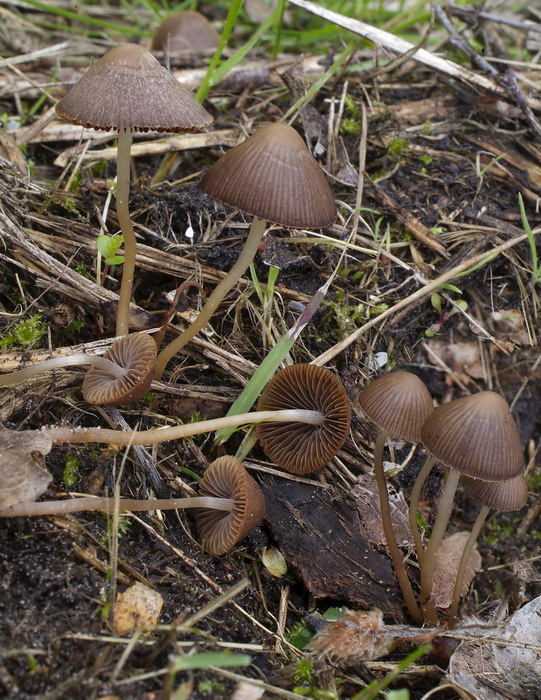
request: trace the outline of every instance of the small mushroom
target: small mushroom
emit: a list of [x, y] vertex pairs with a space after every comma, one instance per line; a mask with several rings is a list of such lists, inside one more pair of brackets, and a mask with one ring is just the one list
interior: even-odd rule
[[278, 372], [268, 383], [262, 392], [257, 405], [257, 411], [289, 409], [318, 410], [323, 416], [319, 424], [280, 422], [265, 422], [256, 425], [256, 434], [266, 455], [278, 465], [290, 472], [300, 475], [315, 471], [329, 462], [343, 445], [349, 432], [351, 413], [350, 403], [342, 383], [330, 370], [314, 365], [299, 364], [289, 366]]
[[199, 508], [196, 514], [197, 527], [206, 550], [215, 557], [224, 554], [259, 525], [265, 514], [265, 499], [259, 487], [240, 462], [233, 456], [225, 456], [215, 460], [205, 473], [199, 487], [199, 495], [233, 500], [233, 507], [227, 511], [207, 508]]
[[220, 37], [205, 16], [196, 11], [181, 11], [171, 15], [162, 21], [154, 33], [151, 48], [155, 51], [163, 51], [168, 53], [187, 52], [203, 52], [215, 49], [219, 45]]
[[151, 335], [139, 333], [117, 339], [102, 356], [81, 354], [54, 358], [20, 370], [0, 375], [0, 386], [12, 384], [31, 378], [43, 372], [72, 366], [91, 365], [83, 381], [82, 388], [83, 396], [88, 403], [118, 405], [131, 403], [141, 398], [149, 389], [152, 381], [157, 352], [156, 344]]
[[437, 408], [430, 414], [421, 429], [422, 441], [428, 453], [448, 468], [448, 472], [437, 515], [421, 568], [421, 585], [420, 598], [426, 623], [433, 625], [437, 624], [437, 618], [432, 599], [432, 578], [438, 549], [446, 531], [456, 489], [461, 475], [485, 481], [506, 481], [519, 476], [524, 470], [523, 452], [517, 427], [505, 399], [492, 391], [484, 391], [473, 395], [452, 401]]
[[332, 224], [336, 217], [336, 206], [324, 172], [307, 148], [303, 140], [293, 127], [279, 123], [266, 126], [226, 153], [207, 171], [201, 182], [201, 190], [220, 202], [254, 217], [245, 244], [237, 261], [211, 294], [197, 319], [158, 355], [155, 378], [159, 379], [170, 359], [205, 326], [229, 291], [235, 286], [254, 258], [265, 231], [267, 222], [290, 228], [321, 228]]
[[[403, 558], [397, 543], [392, 524], [388, 493], [383, 464], [384, 448], [389, 435], [396, 438], [419, 443], [421, 439], [421, 427], [430, 413], [434, 410], [433, 402], [428, 390], [420, 378], [410, 372], [399, 370], [384, 375], [373, 381], [360, 392], [358, 399], [360, 406], [371, 421], [377, 425], [379, 429], [374, 448], [374, 474], [378, 488], [383, 529], [397, 578], [409, 612], [418, 624], [422, 624], [423, 616], [417, 604], [404, 564]], [[416, 523], [412, 530], [418, 551], [423, 550]]]
[[56, 112], [65, 121], [99, 130], [118, 129], [117, 176], [117, 213], [124, 240], [124, 262], [117, 318], [116, 335], [128, 334], [129, 320], [129, 309], [135, 266], [136, 240], [129, 212], [130, 156], [133, 131], [181, 132], [198, 130], [206, 126], [212, 121], [212, 117], [195, 99], [157, 60], [149, 51], [136, 44], [123, 44], [110, 49], [105, 55], [93, 64], [83, 76], [56, 105]]
[[[108, 367], [94, 365], [88, 370], [83, 381], [82, 388], [83, 397], [90, 404], [105, 405], [122, 405], [131, 403], [143, 397], [150, 388], [152, 382], [157, 354], [157, 348], [154, 339], [148, 334], [137, 333], [129, 336], [124, 336], [114, 342], [109, 349], [105, 352], [103, 357], [114, 365], [115, 371], [111, 372]], [[121, 372], [117, 372], [116, 368], [121, 368]]]
[[264, 496], [254, 480], [247, 472], [241, 463], [233, 457], [220, 457], [210, 464], [201, 481], [198, 496], [173, 499], [118, 499], [106, 497], [83, 497], [59, 501], [31, 503], [13, 503], [0, 509], [0, 517], [13, 517], [45, 515], [100, 510], [111, 511], [117, 506], [122, 511], [144, 511], [193, 508], [198, 510], [196, 517], [198, 527], [204, 546], [211, 555], [218, 556], [223, 555], [261, 523], [265, 512]]
[[460, 483], [464, 489], [471, 497], [480, 502], [482, 506], [474, 524], [464, 548], [459, 565], [453, 591], [452, 600], [446, 625], [451, 629], [455, 627], [456, 623], [464, 576], [471, 551], [477, 539], [483, 525], [491, 509], [505, 512], [520, 511], [526, 504], [528, 497], [527, 481], [523, 473], [518, 476], [507, 481], [491, 482], [483, 481], [464, 476], [460, 477]]

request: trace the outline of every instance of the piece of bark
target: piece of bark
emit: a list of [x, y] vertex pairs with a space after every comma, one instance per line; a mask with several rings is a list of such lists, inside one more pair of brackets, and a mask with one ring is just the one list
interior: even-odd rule
[[361, 533], [361, 527], [357, 510], [345, 500], [316, 485], [276, 479], [264, 474], [260, 483], [267, 502], [266, 519], [281, 551], [288, 562], [297, 572], [311, 594], [317, 599], [330, 598], [364, 607], [377, 607], [397, 621], [403, 620], [403, 602], [390, 564], [386, 557], [371, 546]]

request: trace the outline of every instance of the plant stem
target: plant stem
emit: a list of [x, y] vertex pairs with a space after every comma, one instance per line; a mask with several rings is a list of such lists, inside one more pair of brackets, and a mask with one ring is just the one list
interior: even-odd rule
[[452, 601], [450, 606], [447, 624], [449, 629], [455, 628], [465, 571], [469, 560], [470, 554], [482, 527], [490, 511], [490, 506], [483, 505], [477, 517], [464, 548], [459, 565], [453, 591]]
[[83, 497], [65, 500], [37, 502], [28, 502], [13, 504], [0, 509], [0, 517], [20, 517], [70, 513], [84, 511], [104, 510], [111, 513], [117, 504], [121, 511], [143, 511], [194, 508], [208, 508], [231, 512], [235, 503], [234, 499], [199, 496], [174, 499], [152, 499], [148, 500], [130, 499], [117, 499], [110, 497]]
[[424, 555], [424, 561], [421, 570], [421, 584], [420, 599], [425, 621], [429, 626], [435, 626], [439, 623], [432, 597], [433, 577], [437, 553], [446, 531], [456, 490], [460, 477], [459, 473], [453, 470], [449, 470], [438, 508], [438, 512], [429, 542]]
[[112, 444], [125, 446], [138, 445], [150, 445], [191, 436], [224, 428], [228, 428], [265, 421], [290, 422], [308, 423], [316, 426], [323, 422], [324, 416], [318, 411], [288, 409], [284, 410], [252, 412], [210, 420], [197, 422], [160, 429], [153, 429], [145, 431], [124, 431], [96, 428], [73, 428], [51, 427], [44, 431], [36, 431], [46, 434], [53, 443], [82, 443], [86, 442]]
[[98, 355], [76, 354], [76, 355], [53, 358], [16, 371], [0, 375], [0, 386], [4, 386], [31, 378], [43, 372], [71, 366], [90, 365], [97, 366], [104, 369], [107, 372], [117, 378], [123, 378], [126, 374], [126, 370], [110, 360]]
[[433, 456], [428, 456], [423, 467], [417, 477], [412, 490], [409, 511], [409, 522], [416, 549], [418, 564], [422, 567], [424, 556], [424, 548], [417, 520], [418, 507], [421, 491], [433, 467], [437, 460]]
[[384, 430], [380, 430], [376, 439], [374, 451], [374, 474], [378, 488], [382, 523], [383, 529], [396, 577], [399, 583], [404, 600], [410, 614], [417, 624], [422, 625], [423, 621], [423, 615], [417, 604], [405, 567], [402, 554], [397, 544], [392, 524], [388, 493], [383, 464], [383, 454], [388, 435]]
[[227, 275], [218, 284], [206, 302], [197, 319], [174, 340], [159, 353], [156, 365], [154, 378], [159, 381], [169, 360], [183, 347], [205, 326], [229, 291], [234, 287], [248, 268], [256, 253], [266, 228], [266, 221], [254, 217], [247, 239], [238, 259]]
[[132, 129], [121, 129], [118, 134], [117, 161], [117, 181], [116, 202], [117, 214], [121, 231], [123, 236], [124, 260], [122, 271], [122, 278], [117, 313], [116, 336], [128, 335], [129, 330], [129, 315], [135, 267], [136, 251], [136, 239], [129, 211], [129, 197], [131, 176], [130, 171], [130, 157], [132, 138]]

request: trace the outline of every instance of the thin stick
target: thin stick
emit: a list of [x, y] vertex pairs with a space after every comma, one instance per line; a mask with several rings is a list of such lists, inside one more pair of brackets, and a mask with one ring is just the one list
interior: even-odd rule
[[116, 331], [117, 336], [127, 335], [129, 331], [129, 314], [135, 268], [136, 252], [136, 239], [129, 211], [130, 171], [130, 156], [132, 140], [132, 129], [123, 129], [118, 132], [116, 208], [119, 222], [123, 237], [124, 259], [118, 305]]
[[416, 601], [405, 567], [402, 554], [397, 543], [392, 524], [387, 486], [383, 464], [383, 454], [388, 435], [384, 430], [380, 430], [377, 436], [374, 451], [374, 474], [378, 488], [382, 523], [383, 529], [396, 577], [399, 583], [404, 600], [410, 614], [417, 624], [423, 625], [423, 615]]
[[213, 291], [196, 320], [173, 341], [159, 353], [156, 365], [154, 379], [159, 381], [169, 360], [183, 347], [205, 326], [229, 291], [234, 287], [248, 268], [255, 256], [266, 228], [266, 221], [254, 217], [247, 239], [237, 261], [226, 276], [219, 283]]

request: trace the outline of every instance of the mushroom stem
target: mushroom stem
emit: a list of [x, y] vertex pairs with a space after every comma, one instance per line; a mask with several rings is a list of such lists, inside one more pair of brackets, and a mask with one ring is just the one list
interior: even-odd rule
[[417, 520], [418, 507], [420, 500], [421, 491], [431, 471], [437, 460], [430, 455], [426, 460], [424, 465], [417, 477], [411, 492], [409, 511], [409, 522], [416, 549], [418, 564], [422, 568], [424, 557], [424, 548]]
[[449, 470], [438, 508], [438, 512], [429, 542], [424, 554], [424, 559], [421, 571], [421, 580], [420, 599], [424, 617], [428, 626], [435, 626], [439, 623], [432, 596], [433, 580], [433, 574], [435, 566], [437, 553], [446, 531], [456, 490], [459, 482], [460, 474], [454, 470]]
[[4, 386], [31, 378], [43, 372], [71, 366], [88, 365], [92, 365], [104, 370], [117, 378], [123, 378], [126, 374], [126, 370], [112, 361], [100, 356], [96, 355], [76, 354], [71, 356], [53, 358], [25, 368], [12, 372], [6, 374], [0, 375], [0, 386]]
[[224, 511], [232, 511], [235, 504], [235, 499], [200, 496], [172, 499], [152, 499], [148, 500], [130, 499], [117, 499], [110, 497], [82, 497], [68, 500], [18, 503], [0, 509], [0, 517], [16, 517], [37, 516], [99, 510], [112, 512], [117, 503], [121, 511], [142, 511], [196, 508], [207, 508]]
[[462, 587], [465, 571], [469, 560], [470, 554], [485, 521], [490, 511], [490, 506], [483, 505], [476, 519], [464, 548], [460, 561], [453, 590], [452, 599], [447, 622], [448, 629], [452, 629], [455, 627], [458, 613], [458, 609], [461, 596]]
[[377, 435], [374, 450], [374, 474], [378, 488], [382, 523], [383, 529], [396, 577], [399, 583], [404, 600], [410, 614], [417, 624], [422, 625], [423, 621], [423, 615], [416, 601], [405, 567], [402, 554], [397, 543], [392, 524], [388, 492], [383, 463], [383, 454], [388, 435], [386, 431], [380, 430]]
[[320, 411], [300, 410], [279, 410], [277, 411], [258, 411], [166, 428], [143, 431], [121, 431], [97, 428], [68, 428], [52, 427], [43, 432], [50, 438], [53, 443], [82, 443], [87, 442], [113, 444], [125, 446], [138, 445], [149, 445], [182, 438], [226, 428], [267, 421], [308, 423], [314, 425], [320, 425], [324, 420], [324, 415]]
[[117, 314], [116, 332], [117, 336], [127, 335], [129, 331], [129, 315], [136, 259], [136, 239], [129, 211], [130, 171], [130, 156], [132, 140], [132, 131], [129, 127], [118, 131], [117, 162], [117, 179], [116, 204], [118, 220], [123, 237], [124, 259]]
[[220, 282], [212, 292], [196, 320], [175, 339], [159, 353], [156, 365], [154, 378], [159, 381], [169, 360], [178, 352], [205, 326], [229, 291], [234, 287], [245, 272], [254, 258], [266, 229], [266, 221], [254, 217], [244, 246], [236, 262], [229, 272]]

